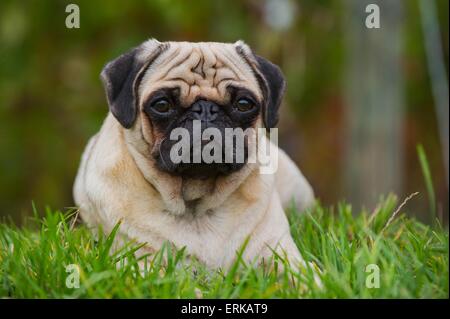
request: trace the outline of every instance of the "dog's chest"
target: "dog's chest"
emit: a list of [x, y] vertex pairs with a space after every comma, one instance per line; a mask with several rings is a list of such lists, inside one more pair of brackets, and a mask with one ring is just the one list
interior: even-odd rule
[[186, 252], [190, 255], [195, 256], [208, 265], [214, 267], [224, 267], [230, 264], [234, 260], [236, 253], [245, 241], [247, 236], [251, 235], [258, 221], [258, 217], [253, 210], [245, 211], [238, 211], [229, 204], [199, 216], [187, 215], [182, 217], [176, 216], [166, 216], [159, 218], [153, 216], [151, 224], [147, 226], [145, 230], [136, 235], [142, 241], [146, 241], [151, 248], [156, 250], [161, 248], [164, 242], [171, 242], [178, 248], [186, 247]]

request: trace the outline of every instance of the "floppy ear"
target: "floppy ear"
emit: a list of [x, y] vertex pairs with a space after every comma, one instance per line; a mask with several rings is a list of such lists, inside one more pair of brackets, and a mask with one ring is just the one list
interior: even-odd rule
[[247, 44], [240, 40], [235, 43], [235, 45], [237, 52], [249, 65], [252, 69], [261, 89], [265, 103], [263, 106], [263, 118], [264, 124], [267, 129], [273, 128], [277, 125], [278, 119], [278, 111], [284, 94], [286, 83], [280, 68], [266, 59], [253, 53]]
[[278, 113], [284, 93], [286, 85], [286, 82], [280, 68], [266, 59], [259, 56], [255, 55], [257, 62], [257, 66], [264, 79], [267, 89], [266, 104], [264, 112], [264, 116], [265, 126], [268, 129], [272, 128], [276, 126], [278, 122]]
[[101, 79], [104, 86], [109, 107], [111, 112], [124, 128], [131, 128], [137, 118], [138, 104], [138, 100], [137, 89], [145, 71], [158, 55], [161, 51], [161, 46], [159, 42], [155, 40], [150, 40], [122, 55], [110, 62], [106, 64], [101, 73]]

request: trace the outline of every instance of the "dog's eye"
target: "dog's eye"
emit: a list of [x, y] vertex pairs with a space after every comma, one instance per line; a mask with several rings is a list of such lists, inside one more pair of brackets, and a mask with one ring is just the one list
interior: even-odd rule
[[241, 112], [245, 112], [249, 111], [254, 108], [255, 105], [254, 102], [249, 99], [245, 98], [241, 98], [236, 102], [235, 107]]
[[165, 98], [161, 98], [152, 103], [152, 107], [158, 112], [160, 113], [164, 113], [168, 112], [171, 108], [171, 103]]

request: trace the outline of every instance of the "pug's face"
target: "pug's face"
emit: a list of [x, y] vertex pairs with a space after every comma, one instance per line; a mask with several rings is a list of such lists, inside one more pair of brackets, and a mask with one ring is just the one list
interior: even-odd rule
[[[248, 156], [249, 140], [245, 139], [242, 145], [236, 141], [229, 147], [225, 146], [226, 129], [255, 129], [262, 126], [269, 128], [276, 126], [278, 109], [284, 89], [285, 83], [279, 68], [264, 59], [253, 54], [246, 44], [240, 41], [233, 44], [223, 43], [203, 43], [171, 42], [161, 43], [155, 40], [150, 40], [106, 65], [102, 73], [111, 112], [126, 130], [132, 128], [138, 124], [142, 132], [142, 137], [150, 147], [147, 157], [156, 162], [157, 169], [186, 178], [209, 178], [232, 173], [242, 168]], [[173, 131], [181, 129], [187, 133], [189, 138], [183, 142], [188, 155], [180, 162], [173, 159], [173, 148], [182, 141], [172, 135]], [[205, 161], [202, 157], [195, 159], [196, 152], [201, 152], [210, 143], [217, 143], [212, 152], [220, 151], [215, 161]], [[203, 133], [213, 131], [221, 134], [205, 137]]]

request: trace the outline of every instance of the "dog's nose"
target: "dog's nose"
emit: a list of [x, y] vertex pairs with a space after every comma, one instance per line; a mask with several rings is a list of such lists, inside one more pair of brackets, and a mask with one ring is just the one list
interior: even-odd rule
[[217, 118], [219, 110], [219, 106], [216, 104], [212, 102], [204, 100], [199, 100], [193, 104], [190, 110], [194, 113], [195, 119], [208, 122], [209, 121], [213, 121]]

